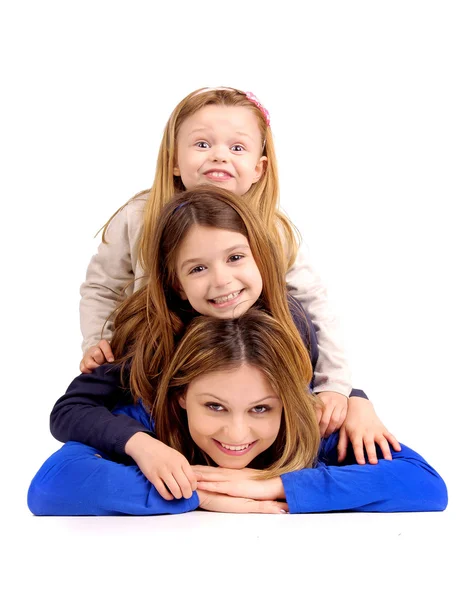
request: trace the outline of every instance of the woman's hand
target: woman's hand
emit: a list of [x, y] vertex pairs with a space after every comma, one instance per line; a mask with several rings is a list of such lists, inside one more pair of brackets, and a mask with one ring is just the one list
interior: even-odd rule
[[342, 462], [346, 456], [348, 444], [350, 439], [353, 448], [354, 454], [358, 464], [365, 464], [364, 447], [370, 464], [377, 464], [378, 461], [375, 444], [379, 446], [385, 460], [392, 460], [389, 444], [397, 451], [402, 450], [397, 440], [387, 429], [382, 423], [378, 417], [370, 401], [361, 397], [350, 397], [348, 403], [348, 409], [346, 418], [340, 430], [338, 446], [338, 461]]
[[[254, 478], [259, 471], [247, 468], [243, 469], [229, 469], [217, 467], [199, 466], [193, 466], [193, 470], [196, 476], [198, 489], [203, 491], [246, 499], [261, 501], [272, 501], [285, 500], [285, 494], [282, 481], [280, 477], [264, 480]], [[255, 511], [244, 511], [247, 512], [257, 512]]]
[[138, 466], [145, 476], [154, 486], [161, 496], [166, 500], [185, 498], [190, 498], [196, 489], [196, 477], [190, 464], [182, 454], [143, 432], [137, 432], [126, 442], [125, 452], [134, 459]]
[[327, 391], [318, 393], [317, 396], [323, 403], [323, 409], [317, 408], [319, 420], [320, 433], [321, 437], [329, 437], [333, 432], [338, 430], [341, 427], [345, 420], [347, 412], [348, 401], [347, 397], [339, 393]]
[[200, 508], [214, 512], [241, 513], [255, 513], [280, 514], [289, 512], [287, 503], [268, 500], [255, 500], [247, 498], [229, 496], [220, 493], [216, 493], [198, 489], [197, 492], [200, 503]]

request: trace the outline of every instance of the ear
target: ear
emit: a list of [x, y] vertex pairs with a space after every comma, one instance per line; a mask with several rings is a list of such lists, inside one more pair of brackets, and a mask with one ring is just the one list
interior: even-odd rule
[[180, 407], [186, 410], [186, 399], [184, 395], [183, 395], [179, 397], [178, 400]]
[[175, 166], [173, 170], [174, 177], [175, 176], [180, 176], [180, 170], [178, 166]]
[[267, 165], [267, 158], [266, 156], [262, 156], [256, 165], [255, 170], [255, 174], [253, 179], [253, 183], [255, 183], [260, 180], [260, 179], [265, 172]]

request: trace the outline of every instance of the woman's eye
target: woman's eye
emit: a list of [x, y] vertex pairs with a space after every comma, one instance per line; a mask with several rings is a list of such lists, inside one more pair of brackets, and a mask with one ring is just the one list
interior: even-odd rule
[[206, 404], [207, 408], [215, 412], [220, 412], [224, 410], [222, 406], [218, 404], [211, 403], [207, 403], [209, 404]]
[[199, 148], [205, 149], [209, 148], [209, 144], [207, 142], [203, 141], [199, 141], [198, 143], [197, 141], [195, 145]]
[[204, 266], [197, 266], [190, 270], [189, 274], [192, 274], [201, 272], [206, 269], [205, 268]]
[[240, 152], [245, 150], [245, 149], [242, 145], [238, 144], [234, 144], [231, 149], [235, 152]]
[[229, 257], [229, 260], [232, 262], [236, 262], [244, 258], [244, 256], [242, 255], [233, 255]]
[[257, 406], [252, 409], [255, 413], [260, 414], [262, 414], [269, 411], [270, 409], [270, 407], [263, 405], [261, 406]]

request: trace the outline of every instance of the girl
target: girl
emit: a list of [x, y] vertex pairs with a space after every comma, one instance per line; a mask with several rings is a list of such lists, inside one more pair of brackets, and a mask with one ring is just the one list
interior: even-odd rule
[[[190, 496], [167, 502], [136, 466], [117, 463], [95, 448], [74, 442], [67, 443], [47, 460], [32, 481], [28, 495], [28, 506], [35, 515], [145, 515], [187, 512], [199, 507], [211, 511], [229, 512], [300, 513], [350, 510], [380, 512], [443, 511], [447, 504], [446, 486], [436, 471], [419, 455], [405, 446], [389, 461], [381, 459], [377, 465], [356, 466], [351, 451], [340, 466], [336, 460], [337, 433], [320, 442], [315, 399], [308, 391], [311, 370], [308, 362], [300, 358], [297, 341], [279, 322], [261, 310], [251, 309], [233, 321], [197, 316], [191, 323], [161, 379], [154, 411], [154, 425], [148, 416], [153, 407], [145, 403], [122, 408], [154, 431], [159, 439], [190, 461], [198, 478], [197, 489]], [[357, 397], [355, 403], [368, 401]]]
[[[293, 341], [295, 359], [312, 367], [306, 347], [310, 347], [312, 363], [317, 365], [317, 348], [316, 337], [299, 303], [286, 293], [281, 258], [260, 219], [252, 209], [233, 194], [213, 186], [198, 186], [192, 190], [178, 194], [162, 211], [154, 234], [148, 263], [146, 285], [132, 294], [117, 310], [112, 346], [117, 365], [101, 365], [92, 373], [78, 376], [52, 410], [50, 422], [52, 434], [62, 442], [77, 441], [99, 449], [109, 456], [124, 460], [132, 458], [165, 499], [192, 494], [196, 480], [183, 457], [172, 452], [153, 438], [149, 429], [126, 414], [115, 416], [110, 413], [117, 403], [131, 405], [136, 398], [141, 398], [145, 406], [153, 408], [160, 376], [167, 369], [176, 346], [190, 320], [198, 314], [226, 319], [237, 317], [254, 305], [274, 316]], [[371, 414], [368, 410], [356, 420], [354, 429], [349, 432], [359, 462], [365, 462], [363, 449], [365, 445], [370, 462], [376, 462], [375, 442], [380, 446], [385, 457], [391, 458], [388, 441], [399, 451], [400, 446], [378, 419], [371, 421]], [[344, 458], [347, 447], [347, 431], [343, 429], [339, 451], [340, 461]], [[365, 395], [360, 390], [351, 390], [351, 396]]]
[[176, 106], [167, 123], [159, 151], [155, 178], [151, 190], [138, 194], [115, 214], [103, 230], [103, 241], [88, 268], [86, 281], [81, 288], [82, 297], [80, 306], [84, 356], [81, 362], [81, 372], [88, 373], [104, 362], [113, 360], [113, 353], [108, 342], [112, 339], [114, 324], [112, 318], [108, 319], [122, 298], [140, 288], [146, 281], [144, 274], [151, 256], [150, 250], [162, 207], [176, 193], [206, 182], [239, 195], [261, 216], [284, 259], [284, 268], [289, 292], [300, 301], [314, 323], [318, 335], [319, 357], [314, 375], [314, 390], [324, 405], [320, 425], [322, 435], [327, 435], [341, 426], [346, 414], [348, 396], [352, 387], [349, 371], [341, 346], [336, 322], [327, 304], [326, 293], [319, 279], [314, 273], [303, 251], [298, 249], [291, 223], [279, 210], [278, 178], [275, 152], [268, 113], [253, 95], [231, 88], [203, 89], [191, 93]]

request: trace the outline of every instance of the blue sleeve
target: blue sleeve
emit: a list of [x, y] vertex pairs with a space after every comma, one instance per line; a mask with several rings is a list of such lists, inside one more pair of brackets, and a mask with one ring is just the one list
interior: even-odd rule
[[50, 430], [53, 436], [61, 442], [76, 441], [96, 448], [114, 458], [125, 457], [125, 443], [136, 433], [140, 431], [150, 434], [149, 430], [136, 420], [125, 414], [116, 415], [111, 412], [116, 406], [129, 406], [134, 403], [130, 391], [122, 386], [120, 366], [106, 364], [99, 367], [89, 374], [81, 374], [73, 380], [66, 392], [56, 403], [50, 415]]
[[[337, 463], [337, 453], [338, 433], [334, 433], [327, 439], [322, 441], [318, 464], [313, 469], [306, 469], [282, 475], [287, 502], [291, 513], [312, 513], [336, 511], [383, 512], [443, 511], [447, 505], [447, 491], [445, 483], [436, 471], [418, 454], [404, 445], [399, 453], [391, 448], [392, 462], [381, 458], [376, 465], [357, 465], [351, 446], [346, 460], [342, 463]], [[378, 456], [382, 456], [379, 447], [377, 447]]]
[[102, 457], [102, 453], [88, 446], [75, 442], [69, 442], [51, 456], [42, 466], [31, 482], [28, 493], [28, 506], [33, 514], [42, 516], [135, 515], [176, 514], [194, 510], [199, 506], [199, 500], [196, 492], [188, 499], [166, 501], [158, 493], [155, 488], [145, 477], [137, 466], [120, 464]]

